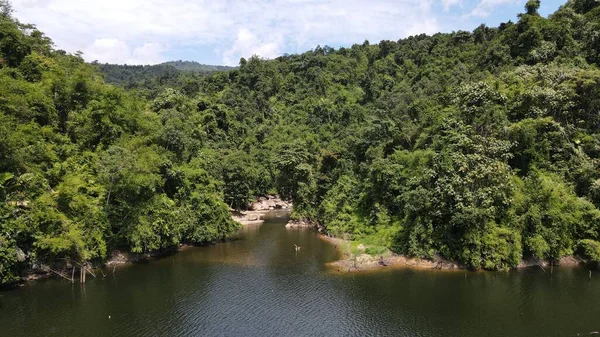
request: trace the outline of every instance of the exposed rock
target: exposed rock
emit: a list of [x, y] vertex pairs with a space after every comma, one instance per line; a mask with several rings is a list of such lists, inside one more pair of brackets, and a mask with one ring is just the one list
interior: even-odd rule
[[232, 216], [233, 220], [243, 225], [247, 225], [260, 224], [264, 223], [264, 221], [261, 217], [265, 214], [264, 213], [260, 211], [248, 211], [246, 212], [232, 213]]
[[[544, 268], [549, 267], [552, 261], [546, 260], [542, 260], [531, 257], [524, 259], [523, 258], [517, 267], [517, 269], [534, 267], [538, 267], [540, 266]], [[590, 262], [577, 256], [566, 256], [555, 262], [554, 263], [555, 266], [577, 266], [577, 265], [589, 263]]]
[[258, 197], [257, 201], [253, 202], [248, 205], [248, 210], [253, 211], [262, 211], [278, 209], [292, 209], [292, 203], [288, 201], [282, 200], [276, 195], [269, 195], [265, 197]]
[[[469, 268], [458, 263], [447, 260], [436, 254], [432, 260], [407, 257], [393, 253], [388, 251], [383, 254], [378, 256], [374, 256], [364, 253], [362, 244], [357, 247], [362, 253], [355, 255], [351, 255], [344, 251], [341, 247], [350, 244], [345, 240], [324, 235], [320, 235], [321, 238], [330, 242], [336, 246], [340, 251], [344, 258], [334, 262], [328, 263], [328, 265], [339, 272], [348, 272], [367, 271], [377, 269], [388, 266], [398, 268], [407, 267], [421, 269], [454, 270], [465, 270]], [[584, 264], [590, 262], [578, 256], [566, 256], [555, 262], [555, 266], [569, 267]], [[550, 261], [532, 258], [528, 258], [521, 261], [517, 268], [541, 267], [545, 269], [550, 267]]]
[[286, 224], [286, 228], [315, 228], [317, 227], [315, 223], [309, 220], [305, 219], [301, 219], [299, 220], [291, 220]]
[[559, 266], [575, 266], [588, 263], [592, 263], [589, 260], [587, 261], [577, 256], [566, 256], [561, 258], [558, 262]]
[[27, 256], [26, 255], [18, 246], [16, 249], [16, 258], [18, 262], [23, 262], [25, 261]]
[[108, 260], [106, 264], [108, 266], [122, 264], [126, 263], [130, 261], [131, 261], [131, 256], [127, 255], [132, 255], [119, 250], [115, 250], [111, 252], [111, 255]]
[[517, 269], [534, 267], [538, 266], [547, 267], [549, 264], [549, 262], [545, 260], [541, 260], [531, 257], [525, 259], [524, 260], [523, 258], [517, 267]]
[[390, 253], [379, 256], [374, 256], [363, 253], [359, 255], [330, 263], [328, 265], [342, 272], [351, 272], [372, 270], [388, 266], [398, 268], [407, 267], [421, 269], [456, 270], [464, 269], [465, 267], [449, 261], [435, 261], [411, 258]]
[[243, 225], [261, 224], [265, 221], [261, 218], [269, 211], [273, 211], [279, 209], [283, 209], [287, 210], [292, 208], [292, 203], [284, 200], [281, 200], [278, 195], [268, 195], [259, 197], [255, 201], [248, 204], [248, 211], [236, 212], [238, 211], [232, 211], [232, 216], [233, 220]]

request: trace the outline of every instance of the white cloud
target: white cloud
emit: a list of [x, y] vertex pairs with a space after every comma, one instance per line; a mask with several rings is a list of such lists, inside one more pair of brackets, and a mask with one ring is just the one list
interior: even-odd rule
[[451, 7], [458, 6], [462, 7], [463, 3], [463, 0], [441, 0], [442, 4], [444, 8], [444, 11], [448, 12], [449, 11]]
[[103, 38], [95, 40], [90, 46], [86, 47], [82, 50], [87, 60], [100, 60], [103, 62], [114, 63], [137, 64], [158, 64], [167, 60], [160, 55], [164, 48], [158, 43], [146, 43], [140, 46], [133, 48], [123, 41], [112, 38]]
[[407, 36], [422, 34], [423, 33], [431, 35], [439, 32], [439, 29], [436, 18], [432, 18], [430, 19], [426, 19], [420, 22], [415, 23], [405, 31]]
[[[233, 0], [80, 0], [12, 0], [18, 18], [22, 21], [36, 24], [54, 40], [57, 46], [70, 52], [82, 50], [86, 59], [92, 61], [126, 63], [157, 63], [169, 58], [186, 58], [178, 50], [193, 50], [217, 54], [213, 57], [229, 64], [237, 63], [240, 57], [248, 57], [254, 54], [264, 57], [273, 57], [284, 52], [293, 53], [310, 49], [318, 44], [336, 46], [360, 43], [366, 39], [374, 43], [384, 39], [394, 40], [418, 33], [434, 33], [443, 28], [439, 23], [458, 25], [464, 24], [454, 18], [444, 18], [440, 8], [449, 9], [455, 6], [462, 6], [464, 0]], [[513, 0], [482, 0], [475, 12], [481, 15], [496, 4]]]
[[481, 0], [478, 5], [474, 8], [470, 14], [471, 16], [482, 17], [488, 17], [494, 9], [502, 5], [511, 4], [521, 2], [518, 0]]
[[247, 29], [244, 28], [239, 30], [237, 37], [231, 48], [223, 52], [223, 63], [226, 65], [237, 65], [239, 60], [239, 56], [244, 57], [255, 55], [265, 58], [273, 58], [282, 54], [283, 40], [282, 35], [277, 35], [269, 41], [262, 41], [254, 34]]

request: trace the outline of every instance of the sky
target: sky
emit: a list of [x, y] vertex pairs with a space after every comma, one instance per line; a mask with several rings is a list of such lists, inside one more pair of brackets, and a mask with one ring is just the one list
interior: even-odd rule
[[[285, 54], [302, 53], [317, 46], [346, 47], [369, 40], [372, 44], [384, 40], [396, 40], [416, 34], [473, 30], [482, 23], [492, 26], [511, 20], [516, 21], [516, 15], [523, 12], [526, 0], [235, 0], [12, 0], [14, 15], [21, 22], [34, 24], [55, 42], [56, 47], [72, 53], [82, 51], [84, 60], [123, 64], [155, 64], [172, 60], [187, 60], [216, 65], [238, 65], [240, 58], [255, 55], [265, 58], [272, 58]], [[567, 0], [541, 0], [540, 15], [548, 16]]]

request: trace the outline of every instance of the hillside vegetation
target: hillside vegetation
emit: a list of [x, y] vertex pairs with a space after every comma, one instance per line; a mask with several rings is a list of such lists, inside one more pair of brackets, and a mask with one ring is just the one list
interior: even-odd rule
[[201, 64], [197, 62], [193, 61], [185, 61], [180, 60], [176, 61], [169, 61], [162, 64], [169, 65], [174, 67], [179, 70], [184, 71], [194, 72], [209, 73], [220, 71], [225, 71], [234, 70], [235, 67], [216, 65], [211, 65]]
[[227, 204], [223, 202], [223, 184], [216, 170], [217, 153], [209, 148], [194, 104], [180, 96], [163, 95], [151, 104], [119, 87], [105, 84], [94, 66], [85, 63], [81, 57], [53, 49], [51, 41], [33, 26], [20, 23], [10, 16], [10, 7], [5, 1], [0, 3], [0, 128], [0, 283], [9, 282], [28, 269], [60, 269], [67, 264], [94, 262], [101, 263], [112, 249], [118, 248], [143, 253], [175, 247], [180, 243], [205, 243], [220, 240], [236, 232], [238, 225], [232, 220]]
[[413, 36], [405, 39], [341, 48], [318, 47], [301, 55], [286, 55], [273, 60], [241, 59], [239, 69], [196, 77], [185, 83], [158, 84], [129, 90], [105, 84], [94, 66], [84, 63], [81, 57], [53, 49], [50, 40], [32, 26], [20, 24], [5, 10], [0, 25], [0, 281], [12, 280], [25, 268], [64, 261], [104, 261], [109, 250], [122, 247], [139, 253], [171, 247], [181, 242], [213, 242], [236, 232], [227, 207], [244, 209], [253, 197], [275, 192], [295, 203], [292, 216], [322, 223], [329, 233], [388, 247], [397, 253], [424, 258], [443, 257], [476, 269], [505, 269], [516, 266], [524, 255], [551, 260], [577, 253], [600, 262], [600, 3], [593, 0], [571, 0], [548, 18], [538, 16], [539, 1], [531, 0], [516, 23], [508, 22], [494, 28], [483, 25], [471, 32]]
[[153, 99], [160, 90], [175, 87], [179, 88], [182, 92], [191, 97], [197, 94], [199, 90], [198, 83], [200, 78], [218, 71], [228, 71], [236, 68], [224, 66], [205, 65], [196, 62], [186, 61], [172, 61], [154, 65], [124, 65], [91, 63], [97, 67], [103, 75], [106, 83], [118, 85], [130, 90], [135, 90], [147, 98]]

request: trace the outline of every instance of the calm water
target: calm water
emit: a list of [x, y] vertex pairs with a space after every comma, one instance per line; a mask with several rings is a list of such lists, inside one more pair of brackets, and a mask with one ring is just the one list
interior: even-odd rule
[[[309, 231], [284, 229], [285, 219], [274, 218], [262, 225], [245, 228], [237, 240], [209, 247], [192, 248], [157, 261], [118, 268], [115, 274], [110, 273], [103, 281], [88, 277], [88, 283], [82, 286], [58, 280], [40, 281], [12, 291], [0, 292], [0, 336], [317, 336], [575, 336], [600, 330], [600, 273], [596, 273], [590, 282], [585, 269], [555, 269], [553, 275], [545, 274], [541, 269], [507, 273], [484, 273], [442, 272], [399, 270], [357, 275], [331, 274], [323, 265], [338, 258], [334, 248]], [[295, 253], [294, 244], [302, 246], [301, 252]]]

